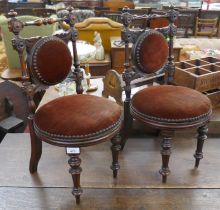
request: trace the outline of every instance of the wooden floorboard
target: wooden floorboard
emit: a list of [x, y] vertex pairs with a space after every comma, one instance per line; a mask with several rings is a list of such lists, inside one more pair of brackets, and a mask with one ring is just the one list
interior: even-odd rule
[[0, 145], [0, 163], [1, 167], [0, 176], [0, 210], [62, 210], [81, 209], [85, 210], [89, 209], [94, 210], [125, 210], [129, 209], [140, 210], [198, 210], [220, 209], [220, 175], [219, 171], [220, 159], [220, 142], [218, 138], [209, 138], [204, 147], [204, 157], [198, 170], [193, 170], [194, 162], [193, 154], [195, 149], [196, 141], [193, 134], [184, 135], [177, 133], [176, 137], [173, 141], [173, 150], [170, 162], [171, 174], [168, 178], [167, 184], [162, 184], [158, 170], [161, 166], [160, 147], [160, 138], [153, 136], [140, 136], [129, 139], [124, 151], [120, 153], [120, 161], [121, 167], [117, 179], [112, 179], [112, 172], [109, 167], [111, 162], [110, 142], [106, 142], [98, 145], [82, 149], [81, 157], [83, 170], [81, 184], [83, 188], [83, 192], [80, 206], [76, 206], [75, 201], [71, 193], [72, 182], [70, 174], [68, 172], [67, 156], [64, 149], [46, 144], [43, 144], [43, 154], [40, 163], [38, 173], [31, 175], [28, 170], [28, 165], [30, 153], [30, 140], [28, 134], [11, 134], [6, 137]]
[[218, 189], [165, 189], [91, 189], [85, 189], [81, 199], [81, 204], [77, 206], [71, 194], [71, 189], [65, 188], [36, 188], [8, 188], [2, 187], [0, 190], [0, 209], [21, 210], [78, 210], [76, 209], [85, 210], [218, 210], [220, 207], [220, 190]]
[[[98, 145], [82, 149], [81, 155], [83, 171], [81, 175], [81, 181], [83, 186], [89, 188], [157, 188], [220, 188], [220, 174], [218, 170], [220, 163], [220, 142], [218, 138], [210, 138], [204, 145], [204, 159], [202, 159], [198, 170], [194, 170], [194, 159], [193, 155], [196, 145], [196, 139], [191, 136], [178, 136], [173, 141], [173, 150], [170, 161], [170, 165], [171, 173], [166, 184], [161, 184], [161, 177], [158, 171], [161, 166], [160, 144], [160, 140], [154, 137], [142, 138], [130, 138], [123, 152], [121, 152], [119, 160], [121, 167], [117, 179], [112, 179], [112, 172], [110, 168], [111, 161], [110, 142], [106, 142]], [[30, 151], [30, 142], [28, 134], [9, 134], [0, 146], [0, 163], [1, 167], [0, 180], [0, 186], [35, 187], [68, 187], [72, 185], [72, 180], [68, 171], [69, 167], [67, 163], [68, 159], [64, 149], [43, 143], [43, 154], [40, 161], [38, 173], [31, 175], [28, 170]]]

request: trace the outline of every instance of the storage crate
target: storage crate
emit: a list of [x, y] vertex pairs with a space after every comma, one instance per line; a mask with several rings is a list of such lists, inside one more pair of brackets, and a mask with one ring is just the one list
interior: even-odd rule
[[206, 57], [206, 58], [190, 60], [187, 60], [183, 62], [177, 62], [176, 65], [176, 69], [174, 79], [175, 79], [175, 83], [178, 85], [189, 87], [198, 91], [203, 92], [216, 89], [220, 87], [220, 59], [219, 59], [212, 57]]
[[175, 65], [176, 69], [174, 77], [176, 85], [184, 86], [200, 91], [207, 95], [211, 101], [213, 106], [216, 106], [220, 104], [220, 59], [218, 59], [214, 57], [207, 57], [199, 59], [189, 60], [188, 60], [180, 62], [175, 63]]

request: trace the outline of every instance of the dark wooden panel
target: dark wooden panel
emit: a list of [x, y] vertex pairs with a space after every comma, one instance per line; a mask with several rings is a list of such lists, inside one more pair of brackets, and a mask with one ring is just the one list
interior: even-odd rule
[[0, 209], [15, 210], [21, 209], [24, 210], [77, 210], [147, 210], [193, 210], [197, 209], [202, 210], [215, 210], [219, 209], [220, 203], [220, 189], [212, 189], [85, 189], [82, 199], [81, 204], [77, 206], [74, 201], [70, 191], [72, 189], [52, 188], [47, 189], [43, 188], [10, 188], [0, 187]]
[[34, 2], [23, 2], [25, 3], [19, 2], [21, 3], [8, 3], [9, 11], [10, 9], [21, 8], [43, 8], [44, 6], [44, 4], [39, 2], [40, 3]]
[[91, 76], [105, 76], [107, 72], [107, 71], [111, 69], [111, 63], [110, 56], [109, 54], [105, 54], [105, 59], [100, 61], [99, 61], [95, 59], [94, 59], [86, 63], [81, 63], [81, 66], [84, 67], [85, 67], [86, 64], [89, 64], [89, 68], [90, 70]]
[[6, 14], [8, 11], [8, 1], [6, 0], [0, 0], [0, 14], [3, 14], [1, 13]]
[[76, 8], [78, 7], [79, 8], [86, 7], [90, 8], [101, 7], [102, 5], [102, 4], [101, 0], [84, 0], [86, 1], [80, 0], [65, 0], [63, 1], [54, 1], [54, 3], [61, 2], [65, 3], [65, 5], [71, 5]]

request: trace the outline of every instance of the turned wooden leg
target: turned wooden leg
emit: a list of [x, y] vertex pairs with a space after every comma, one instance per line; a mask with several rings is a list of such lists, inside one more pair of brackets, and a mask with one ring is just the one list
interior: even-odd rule
[[118, 162], [119, 150], [120, 152], [121, 147], [120, 142], [121, 144], [120, 137], [119, 133], [117, 134], [116, 135], [116, 136], [112, 138], [111, 143], [112, 141], [111, 151], [112, 149], [112, 159], [113, 159], [112, 163], [111, 168], [113, 171], [113, 177], [115, 178], [117, 177], [117, 173], [120, 168], [120, 166]]
[[163, 139], [161, 144], [162, 150], [161, 149], [162, 161], [162, 166], [159, 172], [162, 176], [162, 182], [165, 183], [166, 183], [167, 179], [167, 177], [170, 173], [169, 167], [168, 167], [170, 155], [171, 155], [171, 142], [173, 134], [173, 131], [165, 131], [165, 130], [161, 132]]
[[36, 135], [33, 128], [33, 122], [29, 117], [28, 125], [29, 125], [31, 141], [31, 156], [29, 165], [29, 169], [30, 173], [33, 173], [37, 171], [38, 164], [41, 157], [42, 151], [42, 142]]
[[204, 142], [207, 138], [208, 127], [209, 126], [205, 125], [201, 127], [199, 127], [197, 131], [198, 131], [197, 142], [197, 146], [194, 156], [196, 160], [195, 163], [195, 167], [198, 168], [200, 160], [201, 159], [203, 158], [203, 153], [202, 151]]
[[[72, 194], [74, 195], [76, 200], [76, 204], [79, 204], [80, 202], [80, 195], [82, 194], [82, 190], [80, 186], [80, 174], [82, 170], [81, 166], [80, 168], [81, 160], [79, 157], [79, 153], [72, 154], [67, 152], [67, 153], [70, 157], [69, 161], [68, 162], [70, 166], [69, 172], [72, 176], [74, 186], [73, 187]], [[79, 151], [79, 148], [75, 148], [78, 149]], [[74, 149], [73, 147], [72, 149]]]
[[124, 117], [123, 124], [121, 132], [121, 151], [123, 150], [129, 136], [129, 134], [132, 128], [133, 118], [130, 113], [130, 102], [126, 102], [125, 100], [124, 105]]

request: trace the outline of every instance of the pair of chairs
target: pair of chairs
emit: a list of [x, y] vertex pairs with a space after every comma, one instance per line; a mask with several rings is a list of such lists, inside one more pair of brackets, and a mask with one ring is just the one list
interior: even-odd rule
[[[16, 35], [12, 42], [13, 46], [20, 56], [23, 86], [27, 96], [29, 108], [29, 112], [28, 121], [30, 129], [31, 139], [31, 149], [30, 170], [31, 174], [37, 171], [37, 166], [41, 156], [42, 148], [41, 140], [56, 146], [68, 147], [67, 152], [70, 156], [69, 163], [74, 185], [72, 193], [76, 198], [76, 202], [80, 203], [80, 196], [82, 192], [80, 185], [81, 161], [79, 157], [81, 147], [93, 145], [111, 139], [113, 160], [112, 164], [113, 176], [116, 177], [119, 168], [118, 157], [119, 150], [124, 148], [132, 123], [132, 119], [135, 118], [143, 123], [157, 128], [161, 130], [163, 137], [161, 155], [162, 153], [162, 167], [160, 171], [163, 178], [163, 182], [166, 182], [167, 176], [170, 172], [168, 165], [171, 152], [171, 138], [175, 130], [195, 127], [198, 128], [198, 142], [195, 154], [196, 161], [195, 166], [198, 167], [200, 159], [203, 157], [202, 151], [203, 143], [206, 138], [207, 129], [207, 125], [212, 111], [209, 99], [197, 91], [187, 88], [173, 85], [174, 66], [172, 53], [173, 47], [173, 38], [176, 28], [173, 24], [177, 17], [177, 13], [172, 9], [161, 18], [167, 18], [170, 22], [169, 26], [155, 30], [150, 29], [142, 30], [132, 30], [128, 27], [132, 20], [132, 16], [127, 8], [123, 9], [122, 19], [124, 26], [124, 30], [122, 34], [122, 38], [125, 43], [125, 70], [123, 74], [123, 79], [125, 83], [125, 88], [126, 98], [124, 102], [124, 116], [123, 129], [121, 130], [122, 121], [121, 112], [121, 107], [115, 103], [103, 98], [87, 95], [82, 95], [83, 90], [81, 85], [82, 75], [77, 55], [76, 44], [77, 32], [74, 27], [74, 19], [71, 8], [69, 8], [67, 15], [62, 18], [54, 19], [47, 19], [23, 23], [15, 18], [15, 13], [11, 12], [11, 20], [9, 23], [9, 29]], [[33, 102], [33, 94], [40, 88], [56, 84], [63, 80], [67, 75], [71, 69], [72, 61], [71, 55], [66, 44], [69, 40], [72, 41], [73, 46], [74, 64], [73, 78], [76, 82], [76, 88], [78, 95], [66, 96], [56, 99], [40, 107], [37, 111]], [[58, 21], [65, 21], [70, 25], [70, 29], [64, 33], [49, 37], [35, 37], [28, 40], [18, 36], [23, 27], [34, 25], [51, 24]], [[152, 86], [136, 93], [131, 100], [131, 81], [138, 76], [148, 74], [149, 77], [166, 73], [166, 81], [169, 85]], [[132, 56], [133, 66], [130, 67], [129, 58], [129, 50], [128, 46], [130, 42], [133, 43]], [[28, 55], [26, 69], [23, 53], [26, 48]], [[165, 40], [164, 35], [169, 37], [169, 43]], [[121, 132], [121, 140], [119, 132]]]

